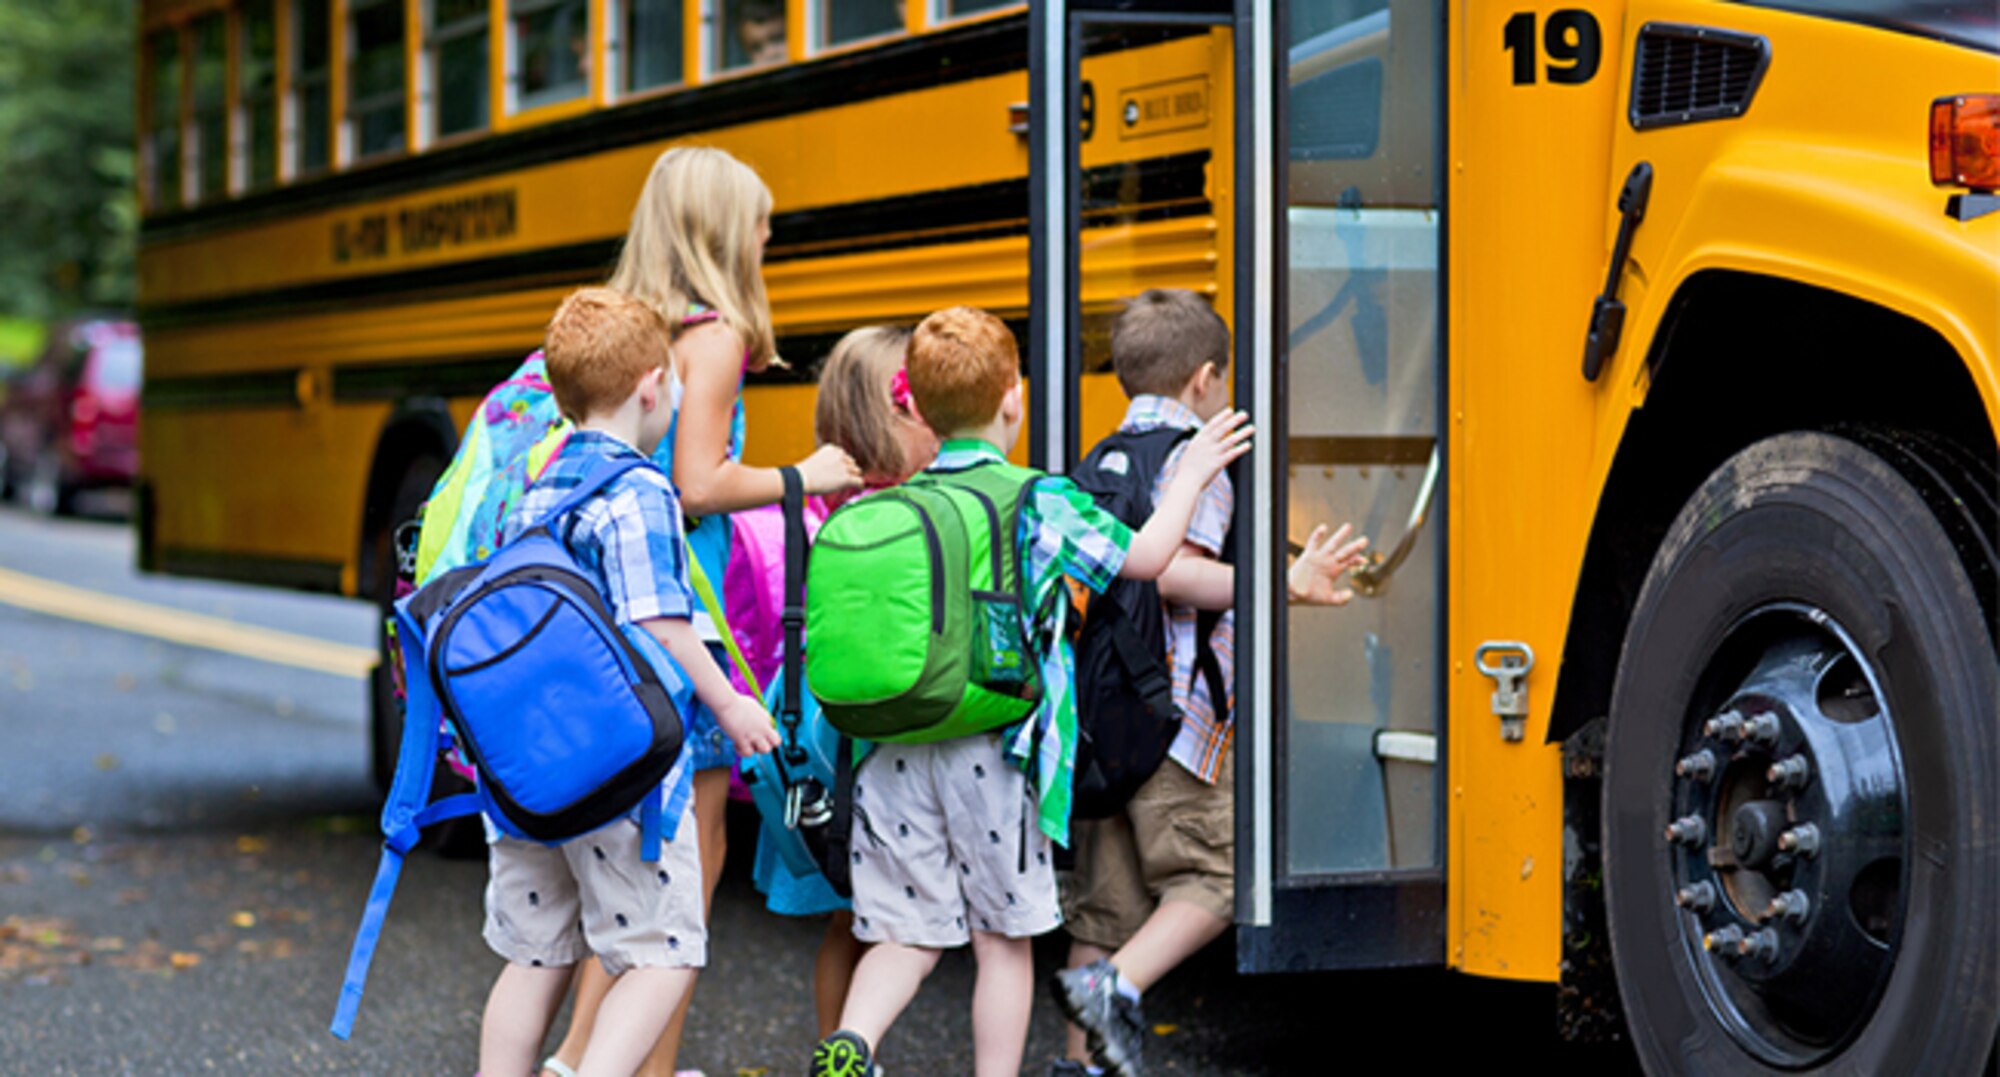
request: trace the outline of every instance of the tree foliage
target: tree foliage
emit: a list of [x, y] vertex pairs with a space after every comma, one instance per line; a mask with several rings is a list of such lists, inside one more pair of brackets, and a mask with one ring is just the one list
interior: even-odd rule
[[137, 204], [134, 189], [134, 72], [137, 11], [133, 0], [0, 0], [0, 314], [47, 319], [87, 306], [125, 306], [132, 301]]

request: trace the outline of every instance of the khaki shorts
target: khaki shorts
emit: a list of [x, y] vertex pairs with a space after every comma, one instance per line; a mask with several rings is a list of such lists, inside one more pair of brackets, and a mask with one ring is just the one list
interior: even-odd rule
[[948, 948], [967, 944], [972, 929], [1020, 939], [1046, 933], [1062, 922], [1049, 843], [1037, 824], [1037, 813], [1024, 772], [1005, 760], [998, 735], [986, 734], [921, 745], [878, 745], [855, 774], [852, 882], [856, 937], [865, 942], [887, 941], [928, 948]]
[[1170, 757], [1137, 792], [1122, 814], [1099, 820], [1076, 820], [1072, 826], [1076, 854], [1075, 869], [1063, 894], [1068, 930], [1074, 939], [1114, 951], [1131, 939], [1161, 902], [1187, 901], [1226, 921], [1234, 916], [1234, 767], [1231, 753], [1223, 754], [1217, 785], [1207, 785]]
[[501, 836], [489, 846], [490, 881], [485, 893], [485, 941], [501, 957], [518, 965], [557, 967], [574, 965], [595, 953], [611, 976], [635, 967], [700, 968], [706, 963], [706, 939], [697, 830], [690, 815], [680, 821], [674, 842], [664, 842], [658, 863], [641, 860], [641, 831], [637, 822], [625, 818], [555, 848]]

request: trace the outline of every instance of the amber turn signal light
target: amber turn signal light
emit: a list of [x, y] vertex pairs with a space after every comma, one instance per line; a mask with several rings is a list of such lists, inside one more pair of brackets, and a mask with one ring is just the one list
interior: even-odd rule
[[1983, 191], [2000, 190], [2000, 94], [1966, 94], [1935, 99], [1930, 108], [1929, 155], [1932, 179], [1935, 185], [1962, 187]]

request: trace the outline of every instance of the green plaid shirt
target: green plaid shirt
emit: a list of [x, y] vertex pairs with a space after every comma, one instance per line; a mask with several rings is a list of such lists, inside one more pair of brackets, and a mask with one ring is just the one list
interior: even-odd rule
[[[1066, 595], [1051, 601], [1065, 574], [1095, 592], [1102, 592], [1118, 575], [1133, 539], [1130, 529], [1064, 476], [1046, 476], [1036, 481], [1020, 512], [1017, 544], [1030, 585], [1031, 610], [1052, 610], [1046, 622], [1026, 626], [1032, 638], [1056, 640], [1041, 657], [1043, 702], [1034, 715], [1004, 732], [1009, 758], [1026, 771], [1037, 788], [1039, 828], [1054, 841], [1067, 845], [1077, 725], [1073, 684], [1074, 659], [1062, 628], [1070, 607]], [[980, 440], [947, 440], [928, 471], [959, 471], [986, 461], [1005, 460], [999, 448]]]

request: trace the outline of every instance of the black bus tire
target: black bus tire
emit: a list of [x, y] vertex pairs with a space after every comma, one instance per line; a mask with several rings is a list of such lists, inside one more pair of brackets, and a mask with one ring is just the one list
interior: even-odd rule
[[[1976, 1074], [1989, 1064], [2000, 1019], [2000, 744], [2000, 674], [1980, 604], [1951, 544], [1915, 488], [1879, 457], [1845, 438], [1795, 432], [1759, 441], [1720, 467], [1681, 511], [1658, 552], [1640, 593], [1620, 659], [1606, 746], [1603, 800], [1606, 912], [1625, 1015], [1640, 1059], [1650, 1073]], [[1714, 794], [1688, 790], [1675, 765], [1682, 752], [1722, 743], [1700, 713], [1736, 675], [1719, 668], [1743, 632], [1788, 608], [1822, 613], [1843, 630], [1849, 654], [1872, 664], [1881, 693], [1865, 692], [1884, 738], [1892, 735], [1906, 813], [1894, 826], [1907, 837], [1893, 889], [1894, 919], [1873, 918], [1881, 959], [1859, 996], [1839, 1028], [1792, 1040], [1792, 1024], [1756, 1021], [1770, 983], [1750, 984], [1729, 955], [1762, 952], [1716, 945], [1708, 916], [1682, 908], [1676, 891], [1706, 863], [1736, 852], [1669, 837], [1673, 813]], [[1797, 927], [1798, 939], [1839, 938], [1864, 920], [1851, 888], [1846, 902]], [[1749, 742], [1712, 781], [1743, 781]], [[1772, 870], [1808, 871], [1805, 859], [1779, 853]], [[1732, 887], [1753, 874], [1740, 866], [1713, 876]], [[1736, 889], [1723, 888], [1726, 916], [1742, 906]], [[1742, 802], [1714, 821], [1742, 819]], [[1749, 668], [1739, 654], [1727, 670]]]
[[[395, 773], [404, 726], [404, 708], [396, 693], [387, 627], [398, 577], [393, 532], [406, 521], [415, 519], [446, 466], [438, 457], [426, 454], [411, 460], [393, 494], [387, 534], [377, 537], [376, 563], [381, 583], [375, 597], [380, 615], [377, 624], [378, 663], [371, 680], [371, 764], [378, 791], [387, 794]], [[434, 825], [425, 835], [425, 842], [450, 859], [477, 859], [486, 855], [483, 828], [475, 816]], [[431, 799], [470, 789], [470, 785], [442, 761], [437, 762]]]

